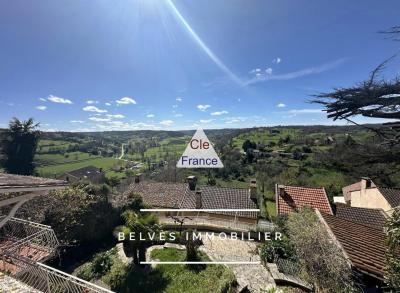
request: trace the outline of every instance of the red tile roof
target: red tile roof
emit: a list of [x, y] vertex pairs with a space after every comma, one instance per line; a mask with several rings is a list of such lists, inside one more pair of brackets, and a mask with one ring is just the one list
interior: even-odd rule
[[312, 208], [317, 209], [324, 213], [333, 214], [324, 188], [313, 188], [290, 186], [286, 186], [278, 185], [276, 191], [276, 195], [277, 211], [279, 215], [286, 214], [300, 209], [303, 207], [308, 206]]
[[327, 214], [321, 213], [323, 218], [333, 233], [335, 237], [339, 242], [348, 256], [353, 266], [363, 272], [383, 280], [385, 263], [385, 250], [386, 252], [385, 240], [386, 236], [383, 230], [373, 228]]

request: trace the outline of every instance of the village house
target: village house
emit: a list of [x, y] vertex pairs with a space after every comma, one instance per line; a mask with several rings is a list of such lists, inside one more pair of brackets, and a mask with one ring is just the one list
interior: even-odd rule
[[327, 196], [326, 192], [324, 188], [315, 188], [292, 186], [278, 185], [278, 183], [275, 187], [275, 194], [277, 215], [283, 215], [288, 214], [292, 212], [298, 211], [302, 208], [306, 206], [316, 209], [328, 214], [333, 214], [333, 212]]
[[348, 204], [352, 207], [356, 207], [374, 209], [381, 209], [390, 216], [394, 208], [400, 206], [400, 189], [390, 188], [384, 188], [376, 186], [372, 180], [368, 178], [362, 178], [361, 181], [345, 187], [343, 189], [343, 197], [335, 198], [335, 202], [340, 202]]
[[[53, 268], [42, 263], [56, 256], [59, 243], [53, 229], [49, 226], [15, 217], [16, 212], [26, 203], [33, 199], [47, 194], [53, 190], [62, 189], [67, 186], [67, 182], [60, 180], [0, 173], [0, 292], [41, 293], [63, 292], [112, 293], [111, 291]], [[35, 209], [41, 209], [37, 205]]]
[[79, 169], [67, 172], [58, 177], [57, 178], [57, 179], [66, 181], [70, 183], [72, 183], [80, 181], [86, 181], [95, 184], [101, 184], [105, 182], [105, 175], [102, 169], [103, 168], [99, 168], [92, 166], [88, 166]]
[[[256, 230], [259, 216], [257, 201], [257, 185], [255, 180], [252, 180], [248, 188], [231, 188], [211, 186], [198, 186], [196, 176], [189, 176], [185, 183], [163, 183], [150, 181], [137, 178], [136, 182], [131, 185], [125, 195], [126, 196], [132, 193], [140, 194], [146, 204], [156, 208], [163, 208], [176, 209], [178, 211], [158, 212], [159, 217], [161, 222], [165, 224], [178, 224], [184, 218], [186, 222], [185, 226], [201, 227], [208, 228], [224, 228], [242, 231]], [[234, 210], [246, 209], [251, 211], [223, 211], [227, 209]], [[186, 210], [184, 213], [178, 210]]]

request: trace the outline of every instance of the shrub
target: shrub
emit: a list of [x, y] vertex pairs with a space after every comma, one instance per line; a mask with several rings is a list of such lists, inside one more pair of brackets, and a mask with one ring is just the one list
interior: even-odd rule
[[98, 279], [105, 275], [110, 271], [112, 267], [115, 262], [119, 261], [118, 258], [117, 253], [115, 248], [108, 251], [96, 254], [90, 262], [86, 263], [79, 268], [77, 272], [78, 277], [88, 281], [95, 279]]
[[283, 236], [282, 240], [273, 240], [269, 241], [262, 245], [260, 253], [262, 259], [269, 263], [274, 262], [275, 257], [277, 257], [285, 259], [295, 259], [295, 252], [293, 244], [292, 244], [286, 236]]
[[128, 273], [128, 269], [126, 265], [125, 265], [118, 259], [116, 259], [111, 267], [110, 271], [105, 275], [103, 276], [102, 281], [109, 285], [110, 286], [112, 290], [119, 291], [122, 286], [125, 282], [127, 278]]

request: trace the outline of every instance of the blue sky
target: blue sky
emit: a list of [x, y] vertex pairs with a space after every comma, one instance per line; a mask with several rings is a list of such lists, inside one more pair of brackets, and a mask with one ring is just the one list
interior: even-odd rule
[[[41, 1], [2, 0], [0, 4], [0, 127], [4, 127], [13, 116], [25, 119], [33, 116], [43, 130], [95, 131], [101, 130], [168, 129], [218, 128], [300, 124], [332, 124], [320, 110], [318, 105], [307, 103], [310, 95], [336, 87], [349, 86], [365, 79], [373, 68], [399, 50], [399, 43], [387, 39], [378, 32], [399, 24], [400, 1], [315, 1], [223, 0], [204, 1], [184, 0], [121, 0]], [[396, 59], [385, 69], [384, 76], [391, 77], [399, 73], [400, 60]], [[359, 122], [370, 122], [360, 118]]]

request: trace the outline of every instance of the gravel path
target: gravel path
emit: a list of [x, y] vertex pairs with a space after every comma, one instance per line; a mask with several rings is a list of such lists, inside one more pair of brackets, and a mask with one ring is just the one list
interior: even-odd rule
[[[261, 261], [257, 251], [257, 247], [255, 243], [251, 241], [228, 239], [223, 240], [218, 237], [214, 237], [213, 239], [206, 238], [202, 240], [204, 244], [200, 249], [206, 253], [213, 261], [249, 261], [254, 262]], [[259, 293], [276, 286], [271, 274], [262, 264], [229, 264], [228, 266], [233, 270], [239, 285], [239, 291], [246, 288], [251, 292]]]

